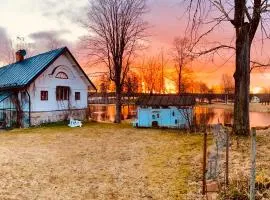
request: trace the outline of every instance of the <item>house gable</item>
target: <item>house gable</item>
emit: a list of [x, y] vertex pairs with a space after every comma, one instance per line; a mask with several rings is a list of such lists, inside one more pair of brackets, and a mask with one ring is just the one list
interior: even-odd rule
[[[93, 87], [80, 68], [72, 58], [68, 52], [66, 52], [61, 55], [43, 72], [29, 85], [28, 90], [30, 94], [31, 98], [31, 107], [33, 112], [47, 112], [72, 109], [83, 109], [87, 108], [88, 104], [87, 105], [88, 89], [89, 87]], [[67, 101], [61, 101], [57, 100], [56, 88], [60, 86], [70, 88], [70, 99]], [[48, 96], [48, 100], [42, 100], [41, 96], [43, 92], [47, 92]], [[80, 100], [75, 100], [75, 93], [80, 93]]]

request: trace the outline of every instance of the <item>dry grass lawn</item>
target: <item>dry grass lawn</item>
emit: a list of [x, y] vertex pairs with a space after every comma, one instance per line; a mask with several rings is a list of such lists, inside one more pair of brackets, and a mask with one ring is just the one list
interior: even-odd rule
[[198, 178], [200, 167], [200, 155], [202, 144], [202, 137], [198, 135], [190, 135], [171, 130], [134, 129], [127, 125], [89, 123], [82, 128], [73, 129], [62, 125], [55, 125], [44, 127], [21, 130], [17, 129], [0, 134], [0, 199], [77, 199], [163, 199], [184, 199], [188, 190], [193, 190], [186, 183]]
[[[234, 137], [233, 140], [233, 144], [231, 150], [231, 161], [232, 171], [236, 173], [239, 172], [239, 173], [246, 172], [248, 175], [250, 171], [251, 144], [250, 137], [242, 137], [238, 138], [238, 143], [236, 137]], [[256, 138], [257, 146], [257, 154], [256, 158], [257, 170], [257, 176], [261, 176], [264, 175], [270, 178], [270, 136], [270, 130], [265, 130], [267, 131], [257, 131], [257, 140]]]

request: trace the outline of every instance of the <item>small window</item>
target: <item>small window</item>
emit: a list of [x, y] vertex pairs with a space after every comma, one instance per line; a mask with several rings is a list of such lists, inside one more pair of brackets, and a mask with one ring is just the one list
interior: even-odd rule
[[178, 120], [175, 120], [175, 124], [178, 124]]
[[58, 72], [56, 76], [55, 77], [59, 79], [68, 79], [68, 77], [66, 73], [64, 72]]
[[161, 115], [157, 114], [157, 118], [160, 118], [160, 116]]
[[154, 120], [155, 119], [155, 115], [152, 115], [152, 119]]
[[75, 100], [80, 100], [80, 92], [75, 92]]
[[57, 86], [56, 89], [56, 100], [58, 101], [65, 100], [69, 100], [70, 88], [65, 86]]
[[47, 101], [48, 99], [48, 91], [41, 91], [40, 96], [41, 101]]
[[174, 110], [172, 113], [172, 116], [175, 116]]

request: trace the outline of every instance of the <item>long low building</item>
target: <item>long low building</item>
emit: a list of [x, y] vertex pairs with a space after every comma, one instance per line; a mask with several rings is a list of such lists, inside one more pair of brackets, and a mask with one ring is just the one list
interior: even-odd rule
[[85, 119], [88, 106], [88, 90], [95, 90], [95, 87], [66, 46], [64, 47], [44, 53], [25, 59], [26, 51], [20, 50], [16, 52], [16, 62], [0, 68], [0, 127], [5, 128], [9, 128], [14, 126], [25, 127], [45, 123], [61, 121], [72, 117], [81, 120]]

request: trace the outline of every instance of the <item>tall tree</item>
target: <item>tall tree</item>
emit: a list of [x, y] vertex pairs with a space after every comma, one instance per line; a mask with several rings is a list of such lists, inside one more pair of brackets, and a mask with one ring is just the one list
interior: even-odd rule
[[228, 74], [223, 74], [222, 76], [221, 83], [223, 91], [226, 94], [230, 94], [234, 93], [234, 88], [233, 77]]
[[109, 70], [110, 78], [115, 84], [116, 92], [116, 114], [115, 123], [121, 123], [121, 100], [123, 85], [136, 51], [141, 46], [142, 40], [144, 40], [146, 36], [145, 32], [147, 28], [147, 23], [141, 18], [146, 11], [146, 0], [96, 0], [94, 1], [90, 1], [91, 4], [89, 8], [88, 17], [88, 22], [85, 27], [89, 30], [89, 35], [86, 36], [83, 41], [86, 45], [86, 47], [89, 51], [89, 55], [96, 58], [96, 62], [101, 62], [105, 64]]
[[139, 88], [139, 80], [137, 74], [131, 71], [130, 71], [128, 75], [127, 76], [126, 80], [125, 80], [123, 88], [124, 92], [126, 92], [128, 96], [129, 97], [138, 92]]
[[103, 93], [101, 94], [106, 94], [108, 91], [110, 87], [110, 80], [106, 74], [104, 74], [100, 77], [99, 81], [100, 83], [98, 88], [99, 92]]
[[[188, 4], [189, 15], [191, 20], [190, 26], [192, 31], [196, 32], [194, 35], [198, 36], [194, 43], [197, 44], [199, 40], [206, 36], [217, 27], [223, 23], [230, 22], [235, 31], [235, 46], [220, 44], [213, 48], [206, 50], [200, 53], [207, 53], [219, 50], [224, 48], [235, 49], [235, 71], [234, 75], [235, 83], [234, 119], [233, 130], [236, 135], [248, 135], [250, 127], [249, 112], [250, 75], [251, 67], [250, 68], [251, 58], [251, 46], [259, 25], [261, 21], [262, 30], [262, 34], [264, 34], [268, 37], [267, 32], [263, 24], [262, 16], [264, 15], [268, 18], [270, 4], [268, 0], [214, 0], [185, 0]], [[209, 19], [210, 15], [212, 19], [207, 21], [208, 25], [212, 23], [213, 25], [210, 29], [199, 36], [198, 35], [199, 26], [203, 24], [203, 19]]]
[[187, 37], [181, 38], [178, 37], [174, 39], [173, 48], [173, 52], [172, 50], [173, 55], [173, 59], [176, 65], [176, 69], [178, 76], [178, 91], [179, 95], [181, 93], [182, 81], [182, 74], [185, 67], [194, 59], [194, 55], [191, 54], [191, 50], [192, 46], [190, 41]]
[[152, 56], [154, 57], [149, 57], [144, 59], [142, 64], [141, 65], [141, 73], [145, 91], [146, 92], [151, 94], [156, 93], [161, 93], [163, 88], [161, 80], [162, 76], [162, 67], [160, 63], [159, 62], [159, 58], [156, 56]]

